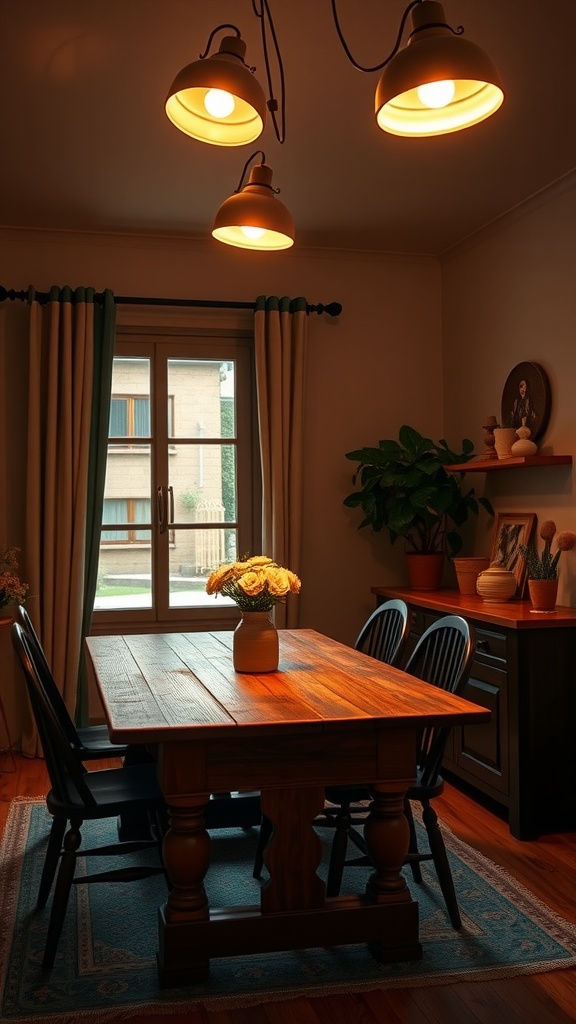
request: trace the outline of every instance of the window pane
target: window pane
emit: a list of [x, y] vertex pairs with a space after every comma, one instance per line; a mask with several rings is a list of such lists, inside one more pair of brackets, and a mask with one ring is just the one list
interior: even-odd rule
[[[100, 554], [95, 609], [131, 609], [152, 607], [151, 569], [151, 530], [138, 530], [140, 543], [137, 547], [122, 545], [120, 536], [116, 535], [116, 543], [100, 546]], [[110, 534], [115, 531], [105, 531]]]
[[235, 390], [234, 386], [235, 372], [234, 363], [211, 360], [169, 359], [168, 364], [168, 390], [169, 400], [168, 415], [171, 436], [179, 438], [235, 437]]
[[[213, 607], [216, 599], [213, 595], [207, 595], [205, 589], [207, 579], [211, 571], [223, 562], [236, 560], [236, 530], [228, 528], [191, 530], [174, 530], [174, 543], [170, 551], [170, 607]], [[218, 597], [218, 605], [234, 605], [231, 599]]]
[[236, 445], [202, 445], [190, 443], [170, 446], [169, 481], [174, 493], [174, 522], [179, 523], [236, 522]]

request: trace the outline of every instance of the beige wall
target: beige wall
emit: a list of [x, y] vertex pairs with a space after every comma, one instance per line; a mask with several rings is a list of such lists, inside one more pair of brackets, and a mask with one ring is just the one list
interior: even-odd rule
[[[548, 429], [538, 443], [540, 452], [576, 455], [576, 175], [571, 175], [477, 236], [442, 261], [442, 289], [444, 362], [444, 421], [447, 434], [468, 434], [480, 448], [483, 436], [482, 425], [487, 415], [500, 416], [502, 390], [509, 371], [522, 360], [540, 363], [549, 377], [553, 399]], [[554, 519], [559, 530], [576, 530], [575, 468], [564, 466], [468, 475], [467, 480], [483, 489], [499, 511], [536, 511], [539, 520]], [[576, 605], [576, 550], [562, 557], [559, 603]], [[476, 554], [489, 552], [489, 536], [479, 531]]]

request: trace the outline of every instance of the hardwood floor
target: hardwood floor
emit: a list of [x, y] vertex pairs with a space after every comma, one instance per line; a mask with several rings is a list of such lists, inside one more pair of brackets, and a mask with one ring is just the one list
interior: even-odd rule
[[[565, 1024], [576, 1021], [576, 968], [501, 980], [383, 991], [269, 1003], [233, 1011], [202, 1011], [180, 1015], [149, 1015], [129, 1018], [131, 1024], [291, 1024], [454, 1024]], [[447, 784], [445, 794], [436, 803], [440, 818], [462, 839], [501, 866], [548, 906], [565, 918], [576, 923], [576, 833], [544, 836], [533, 842], [521, 842], [512, 838], [504, 821], [460, 791]], [[0, 830], [4, 829], [10, 801], [16, 796], [37, 797], [46, 793], [47, 778], [43, 761], [17, 757], [14, 769], [9, 755], [0, 753]], [[121, 1024], [111, 1019], [107, 1024]]]

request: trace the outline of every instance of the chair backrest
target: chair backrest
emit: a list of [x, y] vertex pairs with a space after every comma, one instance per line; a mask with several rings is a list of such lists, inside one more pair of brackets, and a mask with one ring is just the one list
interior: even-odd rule
[[70, 744], [78, 750], [82, 749], [82, 743], [50, 669], [44, 650], [28, 613], [23, 605], [18, 605], [15, 618], [25, 631], [29, 640], [30, 655], [36, 670], [41, 679], [46, 694], [50, 701]]
[[37, 669], [34, 659], [33, 645], [27, 632], [20, 623], [14, 622], [11, 628], [13, 645], [19, 660], [24, 676], [48, 771], [52, 791], [56, 799], [63, 804], [81, 801], [88, 807], [94, 806], [96, 802], [84, 781], [86, 769], [74, 751], [63, 728], [60, 720], [44, 687], [44, 681]]
[[[465, 619], [459, 616], [449, 615], [436, 620], [420, 637], [404, 669], [408, 673], [454, 694], [461, 693], [468, 678], [475, 649], [475, 637], [473, 629]], [[421, 734], [418, 763], [420, 771], [420, 779], [423, 785], [434, 785], [438, 777], [446, 743], [450, 732], [450, 726], [424, 727]]]
[[355, 649], [371, 656], [389, 665], [397, 665], [401, 657], [409, 630], [408, 607], [404, 601], [397, 599], [391, 599], [377, 607], [365, 622], [355, 643]]

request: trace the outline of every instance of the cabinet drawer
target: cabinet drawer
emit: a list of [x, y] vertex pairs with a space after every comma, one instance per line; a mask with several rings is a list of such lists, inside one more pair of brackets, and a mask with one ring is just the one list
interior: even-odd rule
[[471, 782], [480, 783], [485, 792], [496, 798], [507, 798], [509, 794], [508, 706], [507, 673], [495, 665], [480, 665], [475, 659], [469, 678], [462, 694], [464, 698], [487, 708], [491, 713], [491, 722], [480, 725], [470, 724], [455, 728], [451, 758], [460, 774]]
[[484, 628], [480, 628], [474, 624], [476, 639], [476, 643], [475, 662], [480, 664], [484, 663], [488, 664], [503, 663], [498, 666], [501, 667], [506, 663], [507, 656], [506, 645], [506, 637], [502, 634], [491, 631]]

